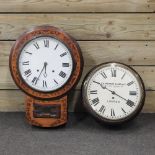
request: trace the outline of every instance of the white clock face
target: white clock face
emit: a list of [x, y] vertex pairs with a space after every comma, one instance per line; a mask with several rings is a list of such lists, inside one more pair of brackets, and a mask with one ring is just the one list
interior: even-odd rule
[[98, 68], [100, 69], [95, 70], [95, 72], [90, 73], [89, 79], [86, 85], [86, 95], [87, 101], [91, 109], [98, 115], [106, 119], [111, 120], [118, 120], [127, 117], [135, 111], [139, 105], [141, 101], [142, 95], [142, 85], [140, 80], [132, 70], [126, 66], [120, 64], [118, 65], [115, 63], [111, 63], [101, 67]]
[[60, 88], [67, 82], [71, 75], [73, 68], [73, 62], [71, 54], [67, 47], [63, 43], [56, 39], [51, 37], [39, 37], [32, 40], [26, 44], [26, 45], [22, 50], [19, 59], [19, 70], [22, 77], [25, 82], [32, 88], [36, 90], [45, 92], [52, 91], [56, 90]]

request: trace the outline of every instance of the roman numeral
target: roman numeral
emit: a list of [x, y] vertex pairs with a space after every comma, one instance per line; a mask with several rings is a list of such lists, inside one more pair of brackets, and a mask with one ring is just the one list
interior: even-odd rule
[[115, 114], [114, 109], [111, 109], [111, 115], [112, 117], [116, 115]]
[[106, 80], [107, 77], [105, 73], [103, 71], [101, 74]]
[[104, 113], [106, 108], [105, 107], [103, 104], [99, 110], [100, 113]]
[[135, 91], [130, 91], [129, 94], [132, 95], [137, 95], [137, 92]]
[[22, 65], [29, 65], [29, 61], [25, 61], [27, 62], [22, 62]]
[[126, 111], [122, 108], [121, 109], [126, 115]]
[[62, 67], [69, 67], [69, 63], [62, 63]]
[[44, 79], [43, 82], [43, 87], [47, 87], [47, 83]]
[[99, 102], [99, 98], [98, 97], [94, 99], [93, 98], [92, 102], [95, 107]]
[[24, 72], [27, 77], [28, 77], [32, 74], [30, 69], [29, 69]]
[[45, 47], [49, 48], [49, 40], [45, 39], [44, 41], [44, 45]]
[[53, 81], [57, 84], [59, 83], [55, 80]]
[[32, 55], [32, 53], [26, 51], [24, 52], [30, 55]]
[[54, 49], [55, 50], [56, 50], [59, 44], [58, 43]]
[[89, 92], [91, 93], [89, 94], [97, 94], [97, 90], [93, 90]]
[[127, 100], [126, 104], [131, 107], [134, 106], [134, 102], [130, 101], [132, 100]]
[[95, 81], [92, 81], [95, 83], [100, 85], [100, 83]]
[[36, 84], [37, 77], [34, 77], [32, 81], [33, 84]]
[[39, 50], [39, 46], [37, 42], [33, 44], [37, 50], [38, 48]]
[[61, 54], [60, 57], [62, 57], [68, 54], [65, 52]]
[[65, 78], [66, 76], [66, 72], [65, 74], [62, 70], [59, 74], [59, 76], [62, 76], [60, 77]]
[[112, 68], [111, 71], [111, 73], [112, 77], [116, 77], [116, 70]]
[[133, 84], [135, 82], [133, 81], [129, 82], [127, 85], [129, 86]]
[[126, 74], [125, 72], [121, 78], [122, 80]]

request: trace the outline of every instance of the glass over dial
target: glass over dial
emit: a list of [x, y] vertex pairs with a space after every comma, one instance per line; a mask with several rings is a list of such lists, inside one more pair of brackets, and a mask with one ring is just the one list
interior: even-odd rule
[[27, 85], [36, 90], [44, 92], [47, 92], [56, 90], [60, 88], [67, 82], [71, 75], [73, 68], [73, 62], [71, 54], [69, 50], [66, 46], [65, 44], [54, 38], [50, 37], [37, 37], [26, 44], [22, 50], [20, 55], [19, 58], [19, 69], [21, 76], [26, 83]]
[[138, 107], [142, 104], [142, 100], [144, 93], [142, 82], [140, 78], [136, 72], [132, 70], [132, 69], [125, 65], [117, 63], [108, 63], [100, 66], [96, 68], [90, 73], [88, 75], [84, 83], [83, 90], [83, 99], [84, 97], [86, 107], [90, 109], [90, 111], [104, 119], [111, 120], [113, 121], [123, 119], [131, 115], [137, 111]]

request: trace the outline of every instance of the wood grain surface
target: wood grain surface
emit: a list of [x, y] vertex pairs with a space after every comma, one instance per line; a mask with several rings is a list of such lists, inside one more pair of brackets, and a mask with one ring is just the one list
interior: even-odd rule
[[154, 12], [155, 10], [155, 1], [153, 0], [13, 0], [15, 1], [9, 0], [1, 0], [0, 11], [1, 12]]
[[102, 13], [94, 14], [87, 13], [65, 14], [57, 13], [59, 14], [53, 13], [55, 14], [0, 14], [0, 40], [14, 40], [25, 31], [31, 27], [40, 25], [45, 24], [49, 24], [56, 27], [62, 28], [66, 32], [73, 36], [77, 40], [134, 40], [155, 40], [155, 33], [154, 29], [155, 25], [155, 18], [154, 14], [150, 13], [138, 13], [134, 14], [124, 13], [126, 14], [118, 13], [110, 13], [106, 14]]
[[[78, 42], [80, 46], [85, 60], [85, 64], [90, 67], [95, 61], [95, 65], [97, 63], [101, 63], [106, 61], [110, 61], [114, 60], [126, 63], [130, 65], [155, 65], [155, 41], [78, 41]], [[8, 60], [11, 48], [15, 41], [0, 41], [0, 66], [7, 66], [8, 64]]]
[[79, 42], [85, 61], [85, 65], [82, 77], [80, 82], [73, 93], [70, 94], [69, 111], [82, 111], [82, 108], [80, 107], [81, 99], [79, 95], [80, 91], [81, 82], [86, 73], [94, 66], [103, 62], [112, 61], [119, 61], [133, 66], [142, 77], [144, 81], [147, 91], [146, 102], [143, 112], [155, 112], [155, 56], [155, 0], [13, 0], [0, 0], [0, 111], [24, 111], [24, 95], [15, 85], [10, 75], [8, 64], [8, 60], [11, 47], [18, 36], [28, 29], [34, 26], [49, 24], [61, 28], [66, 32], [73, 36]]

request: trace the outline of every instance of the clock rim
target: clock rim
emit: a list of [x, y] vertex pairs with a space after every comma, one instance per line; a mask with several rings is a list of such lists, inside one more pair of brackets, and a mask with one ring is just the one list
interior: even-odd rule
[[46, 93], [50, 93], [58, 90], [62, 88], [60, 87], [63, 87], [70, 79], [74, 69], [75, 69], [76, 64], [73, 58], [73, 54], [72, 53], [66, 44], [65, 44], [60, 40], [55, 37], [47, 36], [37, 36], [27, 42], [23, 47], [22, 49], [25, 47], [29, 43], [35, 39], [42, 37], [46, 37], [45, 38], [47, 37], [52, 38], [60, 42], [67, 48], [70, 53], [72, 61], [72, 70], [70, 76], [67, 80], [62, 86], [57, 88], [58, 89], [46, 91], [38, 90], [34, 88], [27, 84], [25, 80], [23, 78], [20, 71], [19, 64], [20, 55], [22, 52], [22, 50], [18, 56], [17, 65], [19, 73], [20, 76], [23, 82], [29, 87], [34, 90], [38, 92]]
[[[83, 67], [84, 61], [83, 63], [83, 58], [81, 50], [78, 44], [73, 37], [72, 37], [61, 29], [53, 26], [47, 25], [40, 25], [42, 26], [37, 26], [30, 29], [25, 32], [21, 35], [19, 37], [14, 44], [11, 49], [11, 51], [9, 59], [9, 65], [11, 74], [14, 81], [17, 86], [24, 92], [28, 95], [39, 99], [50, 99], [55, 98], [55, 99], [65, 95], [75, 87], [80, 79], [81, 75], [82, 75]], [[20, 75], [20, 73], [18, 65], [18, 59], [22, 50], [28, 42], [37, 37], [50, 37], [54, 38], [58, 40], [64, 44], [69, 51], [71, 55], [73, 64], [73, 67], [72, 72], [69, 78], [63, 86], [56, 90], [47, 92], [39, 91], [35, 90], [35, 89], [30, 87], [23, 79]]]
[[[143, 107], [144, 106], [146, 93], [145, 92], [145, 87], [144, 83], [142, 79], [136, 70], [134, 69], [130, 66], [126, 64], [119, 62], [115, 61], [112, 61], [108, 62], [102, 63], [92, 68], [86, 75], [84, 79], [81, 87], [82, 97], [84, 107], [94, 118], [102, 123], [112, 125], [116, 125], [123, 124], [132, 120], [137, 117], [137, 116], [141, 111]], [[135, 79], [139, 79], [139, 82], [141, 90], [142, 96], [138, 106], [137, 107], [132, 113], [127, 116], [123, 118], [114, 120], [103, 117], [94, 111], [90, 105], [86, 95], [87, 93], [87, 85], [92, 76], [89, 76], [94, 73], [101, 68], [101, 67], [112, 63], [113, 63], [124, 66], [127, 68], [132, 71], [137, 78]]]

